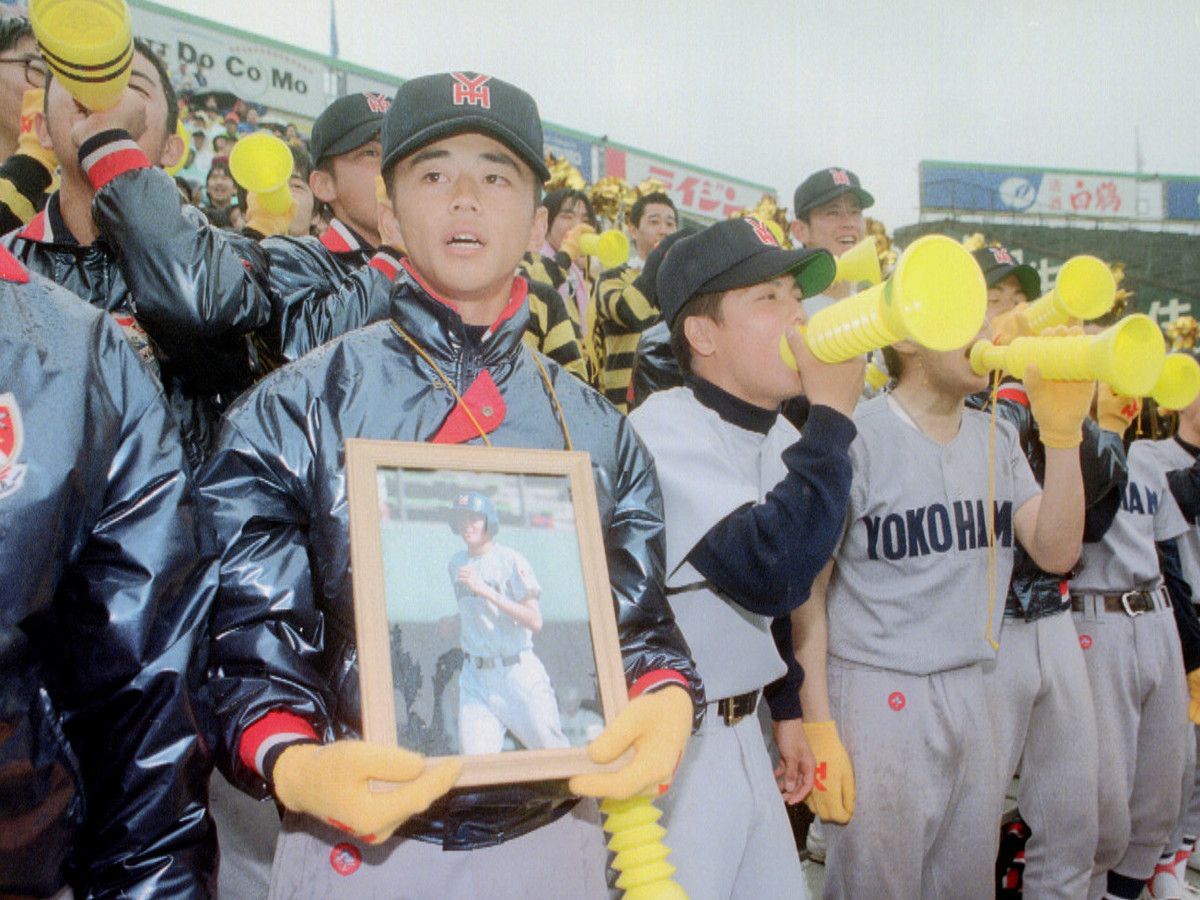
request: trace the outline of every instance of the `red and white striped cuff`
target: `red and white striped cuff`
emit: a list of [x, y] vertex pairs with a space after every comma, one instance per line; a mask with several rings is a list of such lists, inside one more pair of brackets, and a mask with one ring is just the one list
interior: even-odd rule
[[264, 761], [270, 751], [282, 745], [302, 741], [318, 741], [316, 731], [308, 721], [292, 713], [280, 710], [273, 710], [256, 721], [243, 732], [239, 750], [239, 759], [265, 779], [269, 774], [264, 769]]
[[129, 171], [151, 167], [151, 163], [139, 146], [126, 131], [114, 129], [96, 135], [84, 142], [79, 151], [80, 164], [88, 175], [94, 189], [98, 190], [119, 175]]
[[690, 686], [685, 676], [675, 670], [665, 669], [649, 671], [636, 680], [629, 690], [629, 698], [632, 699], [646, 693], [650, 693], [670, 685], [678, 685], [687, 690]]

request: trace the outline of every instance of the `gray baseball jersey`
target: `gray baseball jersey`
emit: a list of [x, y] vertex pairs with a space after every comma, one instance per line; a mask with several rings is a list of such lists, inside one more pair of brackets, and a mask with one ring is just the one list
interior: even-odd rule
[[733, 425], [699, 402], [687, 387], [655, 393], [628, 418], [654, 458], [663, 497], [666, 528], [667, 589], [695, 587], [670, 594], [669, 599], [677, 622], [686, 639], [711, 700], [756, 690], [782, 676], [786, 670], [769, 631], [770, 620], [723, 599], [709, 589], [703, 576], [685, 560], [694, 547], [721, 519], [746, 504], [758, 504], [787, 473], [781, 458], [783, 451], [800, 437], [796, 429], [781, 416], [766, 436]]
[[[923, 435], [889, 394], [860, 404], [854, 418], [859, 432], [850, 449], [854, 472], [847, 522], [827, 596], [830, 654], [859, 664], [922, 675], [968, 665], [994, 657], [989, 635], [997, 642], [1013, 563], [1014, 513], [1040, 492], [1014, 430], [1006, 422], [996, 421], [993, 486], [989, 494], [990, 416], [966, 408], [958, 435], [946, 446]], [[987, 596], [989, 557], [986, 509], [990, 499], [994, 510], [995, 578], [993, 596]]]
[[1180, 512], [1166, 481], [1166, 474], [1149, 442], [1137, 441], [1132, 444], [1127, 455], [1129, 476], [1122, 495], [1121, 507], [1102, 542], [1083, 545], [1082, 570], [1071, 580], [1071, 590], [1076, 593], [1105, 593], [1157, 587], [1161, 583], [1155, 542], [1178, 537], [1190, 529]]
[[[1183, 575], [1193, 591], [1193, 602], [1200, 601], [1200, 560], [1200, 526], [1193, 525], [1177, 539]], [[1196, 460], [1174, 438], [1165, 440], [1140, 442], [1151, 455], [1159, 468], [1165, 472], [1191, 468]]]
[[512, 656], [532, 647], [532, 636], [529, 629], [513, 620], [457, 579], [459, 571], [464, 565], [472, 568], [488, 586], [511, 601], [519, 602], [531, 594], [540, 597], [541, 590], [531, 567], [525, 557], [508, 547], [493, 543], [488, 551], [478, 556], [471, 556], [465, 549], [456, 553], [449, 563], [449, 574], [460, 609], [462, 649], [467, 653], [479, 657], [497, 657]]

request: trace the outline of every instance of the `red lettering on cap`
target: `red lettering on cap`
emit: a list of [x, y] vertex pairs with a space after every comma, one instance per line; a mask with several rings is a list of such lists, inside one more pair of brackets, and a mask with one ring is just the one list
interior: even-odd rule
[[480, 75], [473, 79], [462, 73], [451, 73], [456, 82], [453, 91], [453, 104], [458, 105], [477, 105], [484, 109], [490, 109], [490, 90], [485, 84], [490, 80], [490, 76]]
[[361, 854], [357, 847], [349, 843], [340, 843], [331, 848], [330, 861], [332, 868], [341, 875], [348, 876], [354, 873], [361, 865]]
[[1091, 636], [1083, 633], [1079, 638], [1080, 645], [1082, 649], [1086, 650], [1091, 647], [1093, 642]]
[[829, 172], [835, 184], [845, 186], [851, 186], [851, 182], [848, 174], [846, 170], [837, 168], [831, 168]]
[[369, 110], [376, 113], [385, 113], [389, 110], [391, 102], [389, 98], [382, 94], [371, 92], [364, 92], [363, 96], [366, 100]]
[[747, 217], [746, 219], [761, 242], [767, 245], [778, 247], [780, 245], [774, 236], [765, 225], [754, 217]]
[[888, 698], [888, 704], [891, 709], [895, 711], [900, 711], [904, 709], [906, 705], [906, 698], [902, 692], [896, 691], [891, 694]]
[[996, 263], [999, 264], [1015, 265], [1017, 264], [1007, 249], [1000, 247], [991, 247], [990, 251]]

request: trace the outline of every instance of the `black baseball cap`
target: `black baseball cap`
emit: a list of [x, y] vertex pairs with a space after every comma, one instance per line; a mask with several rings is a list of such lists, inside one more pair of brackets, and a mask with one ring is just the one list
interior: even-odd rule
[[864, 210], [875, 203], [873, 196], [861, 188], [858, 176], [846, 168], [831, 167], [812, 173], [796, 190], [794, 196], [794, 215], [798, 217], [846, 193], [854, 193]]
[[697, 229], [687, 226], [663, 237], [648, 255], [641, 272], [633, 282], [633, 286], [653, 305], [657, 306], [657, 275], [663, 261], [672, 245], [682, 239], [689, 237], [698, 233]]
[[310, 153], [315, 166], [328, 158], [352, 151], [379, 137], [385, 113], [391, 102], [385, 95], [372, 92], [351, 94], [337, 99], [324, 110], [313, 125], [310, 141]]
[[1039, 299], [1041, 292], [1040, 274], [1031, 266], [1018, 263], [1008, 250], [1001, 246], [989, 246], [975, 250], [972, 254], [984, 274], [986, 283], [989, 288], [994, 286], [1010, 275], [1016, 275], [1029, 302]]
[[405, 82], [399, 89], [386, 116], [382, 134], [384, 171], [410, 154], [435, 141], [462, 133], [483, 133], [505, 144], [532, 169], [539, 181], [545, 182], [550, 176], [543, 154], [543, 131], [536, 102], [528, 93], [500, 79], [471, 72], [453, 72], [420, 77]]
[[697, 294], [724, 291], [755, 285], [788, 274], [794, 275], [805, 296], [815, 295], [830, 285], [834, 279], [836, 264], [831, 254], [824, 250], [807, 248], [783, 249], [765, 225], [757, 220], [749, 217], [720, 221], [674, 245], [662, 263], [656, 280], [657, 296], [664, 319], [670, 328], [688, 301]]

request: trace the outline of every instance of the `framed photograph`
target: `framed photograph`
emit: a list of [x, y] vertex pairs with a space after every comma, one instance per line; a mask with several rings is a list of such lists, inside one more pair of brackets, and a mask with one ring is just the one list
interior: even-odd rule
[[620, 767], [622, 760], [602, 768], [589, 760], [585, 747], [626, 705], [627, 695], [589, 455], [578, 452], [458, 446], [352, 439], [346, 442], [351, 554], [364, 735], [368, 742], [401, 746], [437, 760], [456, 756], [465, 763], [458, 787], [554, 779]]

